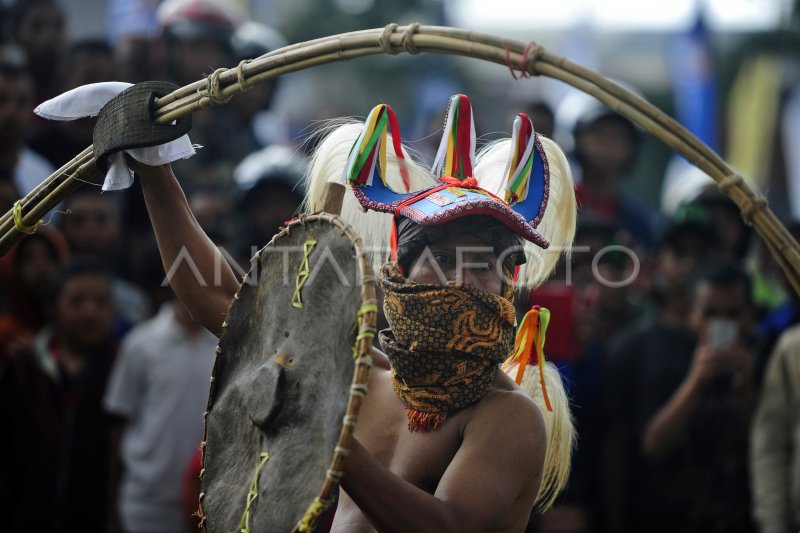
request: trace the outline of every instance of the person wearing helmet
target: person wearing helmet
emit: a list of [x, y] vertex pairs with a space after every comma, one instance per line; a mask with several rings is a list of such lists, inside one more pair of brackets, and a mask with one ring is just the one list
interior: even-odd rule
[[238, 232], [237, 255], [241, 264], [246, 264], [258, 249], [267, 243], [284, 222], [294, 217], [303, 199], [303, 190], [301, 184], [305, 168], [305, 161], [290, 147], [275, 145], [253, 153], [244, 159], [234, 170], [234, 197], [238, 219]]
[[[166, 70], [167, 80], [182, 86], [192, 83], [213, 73], [216, 69], [231, 66], [234, 60], [231, 42], [235, 29], [246, 17], [232, 2], [205, 0], [165, 0], [155, 13], [162, 29], [167, 59]], [[193, 114], [192, 141], [203, 147], [195, 157], [177, 162], [174, 167], [186, 180], [187, 192], [215, 184], [230, 185], [232, 170], [241, 159], [256, 147], [251, 145], [240, 149], [237, 145], [239, 136], [238, 125], [230, 106], [215, 106]]]
[[219, 68], [228, 66], [232, 59], [231, 39], [235, 28], [241, 18], [239, 14], [227, 9], [224, 3], [205, 0], [168, 0], [159, 6], [156, 15], [162, 29], [167, 49], [167, 73], [174, 82], [181, 86], [189, 84]]

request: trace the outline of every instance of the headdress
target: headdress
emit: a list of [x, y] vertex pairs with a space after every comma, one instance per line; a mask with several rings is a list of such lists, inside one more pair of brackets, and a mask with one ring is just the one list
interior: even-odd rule
[[[552, 271], [562, 250], [568, 249], [575, 231], [575, 203], [568, 163], [555, 143], [537, 134], [530, 119], [523, 112], [515, 117], [511, 139], [493, 143], [475, 155], [475, 129], [471, 103], [464, 94], [451, 97], [443, 136], [432, 170], [427, 173], [403, 150], [399, 133], [399, 123], [391, 107], [386, 104], [375, 105], [361, 128], [349, 124], [335, 129], [319, 148], [312, 165], [309, 188], [309, 207], [313, 210], [325, 181], [333, 181], [338, 166], [341, 181], [349, 184], [358, 203], [346, 200], [341, 214], [373, 248], [386, 247], [396, 252], [396, 218], [405, 217], [420, 225], [438, 225], [464, 216], [483, 215], [494, 218], [525, 240], [524, 253], [527, 260], [518, 273], [518, 286], [533, 288], [542, 283]], [[376, 234], [376, 224], [363, 218], [364, 211], [386, 214], [380, 220], [382, 235]], [[346, 140], [338, 138], [345, 128], [349, 131], [346, 157], [342, 153]], [[330, 160], [340, 163], [331, 167]], [[332, 137], [339, 146], [333, 146]]]

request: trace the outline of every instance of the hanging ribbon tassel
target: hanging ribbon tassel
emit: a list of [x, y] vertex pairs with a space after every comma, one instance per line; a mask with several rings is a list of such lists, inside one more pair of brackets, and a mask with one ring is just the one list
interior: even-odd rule
[[553, 411], [548, 395], [544, 377], [544, 367], [545, 363], [544, 346], [546, 338], [546, 331], [549, 324], [550, 314], [549, 309], [534, 306], [523, 318], [517, 331], [514, 352], [502, 365], [502, 369], [506, 370], [516, 363], [518, 367], [515, 382], [519, 385], [522, 381], [525, 369], [535, 355], [537, 359], [541, 388], [545, 404], [549, 411]]
[[398, 247], [398, 238], [397, 217], [393, 217], [391, 230], [390, 237], [390, 261], [397, 261]]
[[468, 97], [461, 93], [450, 98], [445, 126], [443, 134], [431, 172], [438, 177], [450, 177], [462, 180], [472, 177], [475, 163], [476, 138], [474, 120], [471, 103]]
[[541, 385], [543, 396], [547, 409], [551, 412], [553, 411], [547, 391], [545, 380], [545, 363], [544, 346], [546, 339], [546, 331], [548, 327], [550, 319], [550, 313], [548, 309], [544, 308], [540, 308], [536, 340], [536, 353], [538, 364]]
[[512, 132], [511, 151], [506, 167], [505, 174], [507, 176], [505, 200], [511, 205], [523, 201], [527, 198], [534, 158], [535, 134], [532, 123], [528, 116], [523, 113], [519, 113], [514, 121]]
[[379, 177], [384, 186], [388, 187], [387, 180], [387, 166], [386, 143], [389, 130], [391, 130], [394, 151], [398, 159], [402, 181], [407, 193], [410, 189], [410, 181], [408, 171], [403, 153], [398, 121], [391, 107], [385, 104], [379, 104], [372, 109], [365, 122], [364, 127], [351, 148], [344, 171], [342, 182], [349, 182], [353, 185], [372, 186], [375, 176]]
[[442, 414], [424, 413], [416, 409], [407, 407], [408, 429], [411, 432], [418, 431], [425, 432], [429, 430], [437, 430], [446, 417], [446, 413]]
[[[404, 192], [410, 192], [410, 180], [407, 165], [402, 150], [402, 141], [400, 136], [399, 123], [391, 107], [387, 106], [393, 144], [393, 146], [395, 153], [398, 158], [398, 163], [402, 181], [404, 188]], [[384, 158], [384, 165], [385, 163], [385, 156]]]

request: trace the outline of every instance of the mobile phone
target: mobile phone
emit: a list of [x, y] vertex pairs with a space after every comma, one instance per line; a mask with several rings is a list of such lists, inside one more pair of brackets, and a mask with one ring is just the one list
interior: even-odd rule
[[737, 331], [737, 324], [735, 321], [728, 319], [713, 319], [709, 326], [707, 344], [712, 348], [732, 343], [736, 339]]

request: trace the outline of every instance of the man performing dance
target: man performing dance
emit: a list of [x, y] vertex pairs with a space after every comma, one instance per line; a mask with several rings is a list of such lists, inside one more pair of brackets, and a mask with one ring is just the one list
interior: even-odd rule
[[[363, 126], [349, 123], [332, 130], [317, 149], [309, 175], [308, 209], [316, 211], [325, 182], [348, 179], [354, 194], [347, 193], [342, 215], [371, 247], [391, 239], [392, 259], [381, 268], [381, 286], [385, 295], [384, 309], [390, 328], [380, 333], [382, 352], [374, 348], [369, 387], [346, 464], [333, 531], [522, 531], [535, 505], [541, 510], [550, 504], [567, 479], [572, 433], [567, 402], [557, 373], [540, 363], [543, 325], [526, 320], [530, 340], [536, 335], [540, 358], [531, 397], [497, 367], [516, 353], [523, 368], [533, 347], [528, 340], [515, 353], [514, 278], [522, 288], [534, 288], [550, 274], [561, 250], [570, 245], [575, 228], [575, 203], [571, 178], [564, 155], [552, 141], [537, 136], [525, 114], [517, 116], [512, 139], [489, 146], [476, 161], [472, 109], [466, 96], [453, 96], [439, 158], [431, 175], [408, 157], [401, 148], [396, 120], [389, 106], [376, 106]], [[214, 279], [218, 251], [197, 224], [169, 165], [149, 167], [128, 158], [131, 168], [139, 175], [165, 268], [173, 273], [171, 286], [195, 319], [217, 335], [239, 283], [232, 270], [224, 265], [217, 285], [200, 286], [197, 271], [207, 280]], [[400, 194], [389, 188], [415, 190], [437, 179], [441, 181], [419, 192]], [[188, 252], [196, 271], [184, 262], [177, 270], [172, 266]], [[384, 213], [363, 214], [359, 206]], [[518, 376], [537, 370], [533, 364]], [[394, 144], [394, 155], [385, 153]]]

